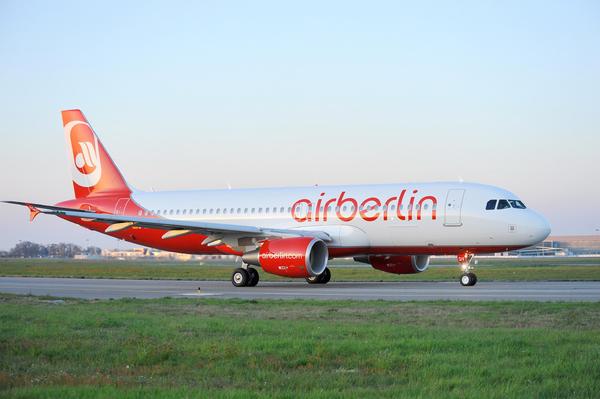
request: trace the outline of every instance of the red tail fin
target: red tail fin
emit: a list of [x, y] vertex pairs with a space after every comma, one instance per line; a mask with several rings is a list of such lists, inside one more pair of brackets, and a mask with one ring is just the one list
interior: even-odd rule
[[120, 172], [108, 154], [104, 147], [80, 110], [67, 110], [62, 112], [63, 124], [68, 148], [69, 164], [72, 174], [75, 197], [79, 198], [102, 194], [112, 194], [127, 195], [131, 192]]

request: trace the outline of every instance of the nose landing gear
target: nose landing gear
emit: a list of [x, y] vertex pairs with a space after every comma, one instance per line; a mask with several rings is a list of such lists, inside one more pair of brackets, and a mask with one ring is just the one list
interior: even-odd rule
[[465, 251], [464, 253], [458, 254], [457, 259], [463, 272], [461, 276], [459, 281], [462, 286], [473, 286], [477, 283], [477, 279], [476, 275], [472, 272], [473, 268], [471, 265], [471, 261], [474, 255]]
[[476, 274], [468, 272], [470, 273], [465, 273], [461, 275], [460, 280], [461, 285], [466, 286], [473, 286], [477, 283], [477, 279]]

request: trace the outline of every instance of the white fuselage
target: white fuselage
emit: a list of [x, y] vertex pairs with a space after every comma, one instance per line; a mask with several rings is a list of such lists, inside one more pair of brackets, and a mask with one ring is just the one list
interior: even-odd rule
[[414, 183], [383, 185], [325, 186], [310, 187], [160, 192], [133, 192], [131, 199], [143, 208], [141, 215], [151, 214], [166, 219], [202, 221], [264, 227], [294, 229], [313, 229], [326, 232], [332, 237], [329, 248], [399, 248], [406, 248], [407, 252], [424, 253], [430, 248], [432, 254], [445, 252], [439, 248], [456, 247], [476, 247], [493, 251], [533, 245], [545, 239], [550, 231], [547, 221], [539, 214], [529, 209], [485, 209], [490, 200], [520, 200], [517, 196], [503, 189], [486, 185], [467, 183], [440, 182], [436, 183]]

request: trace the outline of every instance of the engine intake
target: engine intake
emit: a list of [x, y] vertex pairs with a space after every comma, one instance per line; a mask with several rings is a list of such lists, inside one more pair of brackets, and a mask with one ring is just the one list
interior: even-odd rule
[[262, 267], [264, 271], [273, 274], [288, 277], [296, 277], [301, 278], [312, 277], [322, 274], [327, 265], [328, 253], [327, 245], [321, 239], [306, 237], [297, 237], [295, 238], [289, 238], [269, 240], [264, 241], [259, 249], [245, 253], [241, 259], [246, 263]]
[[374, 268], [388, 273], [399, 274], [413, 274], [425, 271], [429, 265], [429, 255], [399, 256], [372, 255], [374, 256], [359, 257], [355, 257], [354, 260], [360, 262], [369, 264]]

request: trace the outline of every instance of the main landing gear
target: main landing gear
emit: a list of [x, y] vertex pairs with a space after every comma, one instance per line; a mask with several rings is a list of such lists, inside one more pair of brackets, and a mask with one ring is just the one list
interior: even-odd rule
[[307, 277], [306, 280], [309, 284], [326, 284], [330, 281], [331, 277], [331, 273], [329, 269], [325, 267], [325, 270], [320, 275], [316, 276]]
[[259, 274], [257, 270], [250, 267], [246, 269], [240, 268], [235, 269], [232, 275], [231, 280], [233, 285], [237, 287], [245, 287], [243, 286], [253, 287], [257, 285], [259, 281]]
[[463, 272], [461, 276], [459, 281], [462, 286], [473, 286], [477, 283], [477, 279], [476, 275], [472, 272], [473, 268], [471, 265], [471, 261], [474, 255], [466, 252], [458, 255], [457, 258]]

